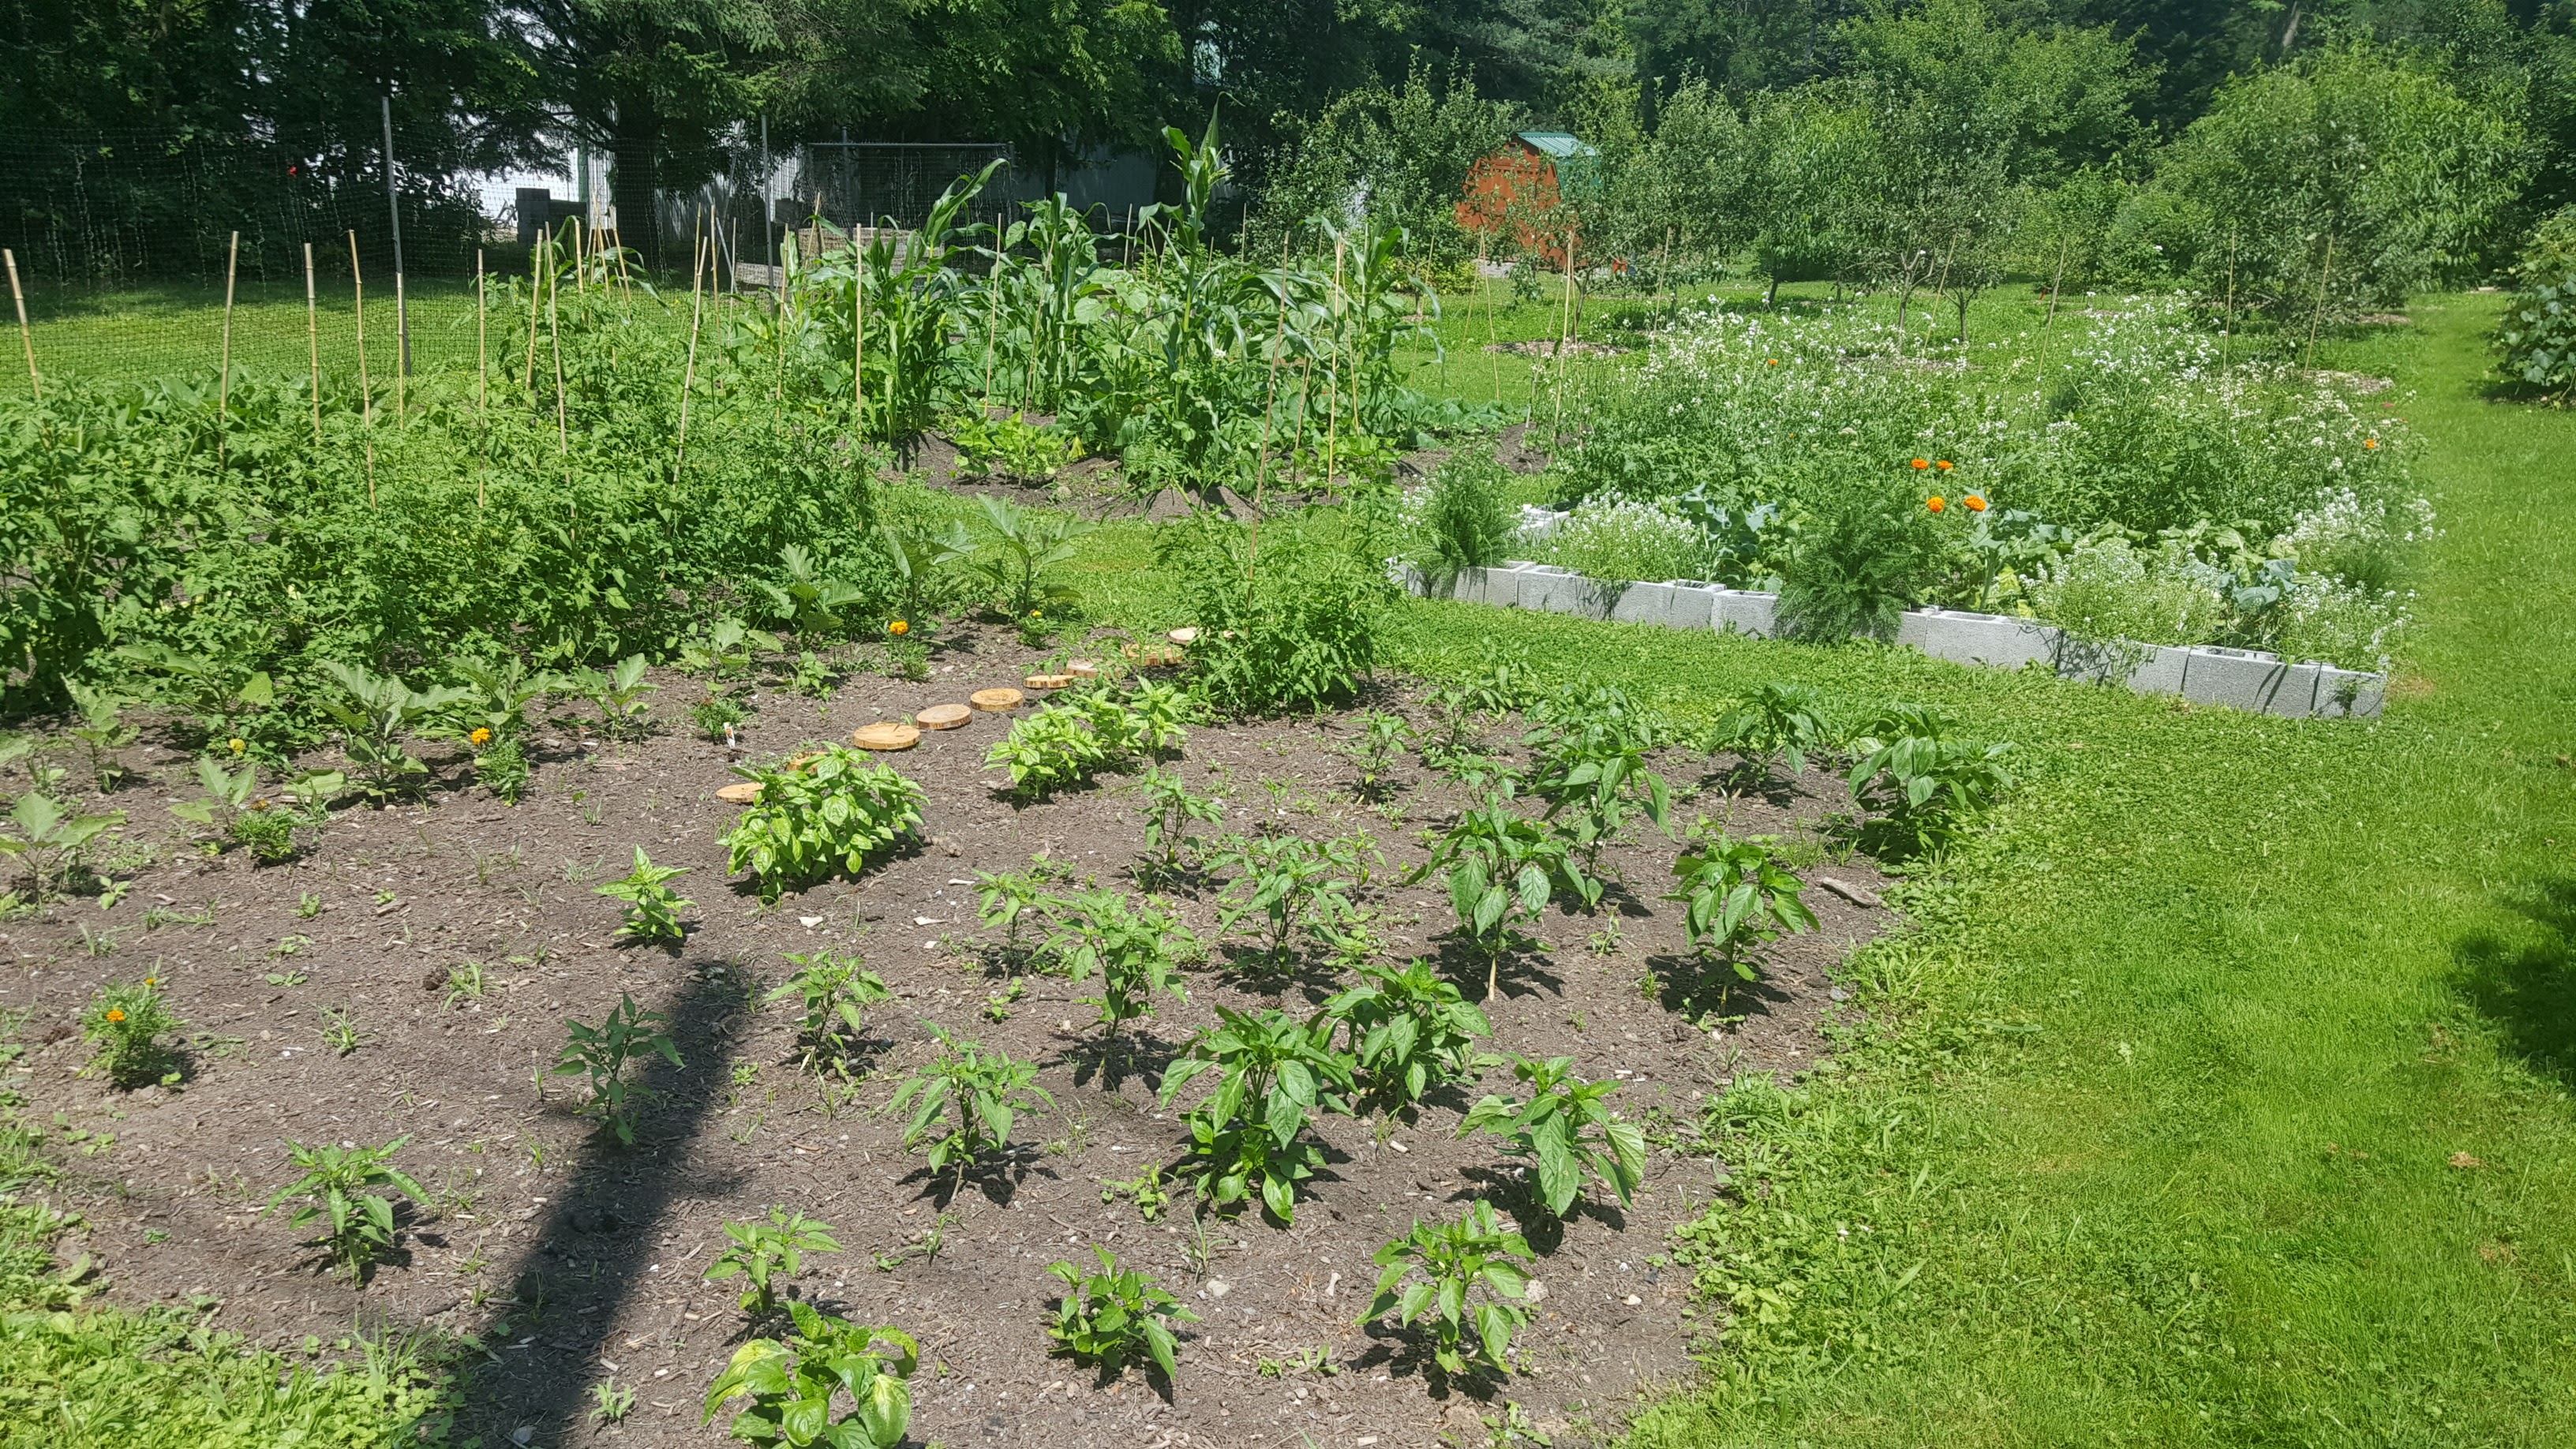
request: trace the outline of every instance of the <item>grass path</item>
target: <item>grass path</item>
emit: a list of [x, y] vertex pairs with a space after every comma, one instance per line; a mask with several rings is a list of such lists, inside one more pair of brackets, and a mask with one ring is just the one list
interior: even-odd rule
[[[2576, 947], [2576, 771], [2568, 768], [2576, 571], [2576, 416], [2487, 403], [2477, 393], [2492, 302], [2461, 297], [2418, 307], [2419, 335], [2362, 359], [2398, 372], [2448, 530], [2431, 559], [2408, 676], [2378, 726], [2268, 720], [1935, 665], [1878, 650], [1819, 651], [1514, 616], [1511, 632], [1566, 668], [1589, 668], [1686, 705], [1770, 677], [1798, 677], [1848, 697], [1931, 697], [2023, 745], [2024, 787], [1975, 847], [1910, 901], [1925, 930], [1867, 960], [1862, 1004], [1902, 1012], [1901, 1031], [1862, 1034], [1841, 1072], [1783, 1101], [1752, 1095], [1729, 1158], [1766, 1195], [1705, 1222], [1702, 1283], [1741, 1294], [1728, 1383], [1650, 1414], [1643, 1444], [2559, 1445], [2576, 1441]], [[1408, 644], [1418, 663], [1464, 658], [1484, 623], [1458, 606], [1424, 607]]]

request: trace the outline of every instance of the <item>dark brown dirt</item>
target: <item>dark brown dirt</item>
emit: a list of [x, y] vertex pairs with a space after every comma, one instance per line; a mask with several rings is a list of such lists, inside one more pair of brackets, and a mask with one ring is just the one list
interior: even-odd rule
[[[335, 818], [307, 858], [272, 869], [196, 853], [163, 804], [191, 796], [183, 757], [149, 746], [128, 753], [145, 773], [113, 798], [161, 854], [114, 908], [74, 899], [0, 929], [21, 978], [24, 1119], [114, 1136], [94, 1156], [59, 1144], [68, 1175], [49, 1195], [79, 1211], [116, 1303], [220, 1298], [213, 1322], [275, 1343], [345, 1334], [358, 1318], [482, 1335], [460, 1431], [493, 1443], [717, 1444], [697, 1415], [704, 1389], [747, 1331], [728, 1286], [701, 1283], [724, 1223], [782, 1203], [833, 1223], [847, 1252], [811, 1261], [799, 1287], [832, 1311], [913, 1331], [925, 1346], [914, 1432], [919, 1441], [1089, 1446], [1479, 1443], [1510, 1400], [1562, 1446], [1610, 1434], [1637, 1400], [1690, 1380], [1681, 1276], [1654, 1261], [1715, 1188], [1708, 1160], [1658, 1148], [1643, 1193], [1625, 1209], [1598, 1187], [1561, 1227], [1532, 1212], [1498, 1139], [1453, 1137], [1472, 1092], [1448, 1091], [1377, 1146], [1370, 1122], [1326, 1118], [1330, 1162], [1285, 1228], [1252, 1213], [1206, 1222], [1203, 1261], [1182, 1207], [1151, 1223], [1102, 1187], [1174, 1159], [1186, 1135], [1151, 1083], [1219, 1005], [1308, 1011], [1333, 985], [1322, 968], [1283, 982], [1252, 972], [1242, 936], [1220, 944], [1110, 1080], [1072, 982], [1030, 973], [1000, 1023], [983, 1015], [1006, 972], [973, 919], [972, 874], [1024, 867], [1034, 853], [1124, 887], [1141, 832], [1119, 778], [1031, 807], [997, 798], [981, 757], [1004, 726], [986, 715], [890, 759], [929, 790], [926, 845], [768, 908], [723, 878], [723, 752], [674, 728], [634, 747], [589, 747], [577, 729], [551, 728], [535, 793], [515, 809], [471, 789]], [[1577, 1058], [1582, 1073], [1627, 1083], [1617, 1102], [1663, 1142], [1688, 1142], [1702, 1094], [1736, 1071], [1794, 1072], [1816, 1060], [1833, 966], [1885, 916], [1818, 888], [1822, 932], [1784, 943], [1714, 1032], [1667, 1005], [1688, 965], [1676, 905], [1658, 900], [1675, 848], [1651, 832], [1608, 853], [1627, 885], [1596, 918], [1553, 912], [1539, 930], [1551, 950], [1506, 966], [1493, 1049]], [[1446, 897], [1394, 883], [1454, 804], [1448, 784], [1407, 764], [1382, 811], [1351, 798], [1347, 719], [1194, 728], [1179, 767], [1226, 799], [1229, 829], [1266, 824], [1318, 837], [1366, 830], [1387, 856], [1366, 895], [1384, 914], [1392, 960], [1428, 954], [1477, 995], [1482, 970], [1445, 946]], [[1526, 1222], [1546, 1296], [1515, 1375], [1500, 1383], [1442, 1383], [1413, 1335], [1354, 1324], [1376, 1275], [1368, 1255], [1418, 1216], [1450, 1218], [1486, 1198]], [[931, 1022], [1040, 1063], [1057, 1107], [1023, 1120], [1012, 1155], [949, 1205], [939, 1252], [923, 1251], [940, 1196], [881, 1109], [900, 1074], [931, 1058]], [[407, 1212], [400, 1253], [359, 1290], [328, 1274], [265, 1201], [287, 1181], [286, 1140], [380, 1143], [402, 1135], [400, 1163], [435, 1190], [436, 1208]], [[1196, 1310], [1169, 1399], [1135, 1373], [1113, 1383], [1048, 1353], [1049, 1262], [1086, 1259], [1094, 1242], [1153, 1272]], [[857, 949], [899, 994], [872, 1014], [873, 1072], [843, 1101], [798, 1072], [789, 1015], [758, 1000], [787, 973], [783, 951]], [[655, 1067], [637, 1147], [623, 1150], [575, 1112], [571, 1078], [543, 1077], [571, 1019], [598, 1022], [624, 993], [672, 1015], [684, 1068]], [[997, 635], [945, 655], [931, 684], [855, 679], [825, 706], [763, 688], [749, 741], [769, 754], [1020, 677], [1031, 653]], [[190, 1027], [185, 1088], [114, 1094], [75, 1074], [87, 1051], [64, 1027], [103, 980], [151, 972]], [[592, 893], [642, 844], [697, 902], [683, 949], [615, 949], [617, 905]], [[1814, 775], [1772, 798], [1732, 801], [1735, 828], [1798, 835], [1848, 797]], [[588, 1423], [588, 1388], [611, 1377], [642, 1395], [624, 1426]], [[447, 1000], [447, 967], [483, 960], [494, 984], [481, 1001]], [[1880, 875], [1854, 858], [1811, 868], [1871, 900]], [[317, 1031], [325, 1009], [346, 1010], [364, 1041], [340, 1056]], [[1213, 888], [1172, 892], [1193, 928], [1215, 935]], [[1678, 787], [1698, 784], [1709, 762], [1675, 753], [1663, 763]], [[1682, 813], [1729, 814], [1714, 786]], [[663, 677], [666, 717], [695, 685]], [[1333, 1372], [1289, 1366], [1320, 1347]]]

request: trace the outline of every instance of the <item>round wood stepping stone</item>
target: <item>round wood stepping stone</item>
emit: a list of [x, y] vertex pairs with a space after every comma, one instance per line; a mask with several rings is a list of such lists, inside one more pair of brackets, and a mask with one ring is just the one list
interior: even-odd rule
[[950, 703], [931, 706], [920, 711], [914, 717], [915, 723], [926, 729], [947, 730], [962, 727], [971, 720], [973, 712], [968, 706]]
[[995, 712], [1009, 711], [1024, 702], [1024, 696], [1020, 690], [1005, 687], [977, 690], [969, 695], [969, 703], [976, 709]]
[[1066, 673], [1077, 678], [1090, 678], [1097, 677], [1100, 667], [1099, 660], [1076, 659], [1067, 661]]
[[1031, 674], [1024, 681], [1025, 686], [1031, 690], [1044, 691], [1060, 690], [1069, 686], [1073, 681], [1073, 676], [1069, 674]]
[[1182, 663], [1185, 656], [1179, 647], [1160, 644], [1127, 644], [1122, 651], [1125, 657], [1141, 668], [1156, 668], [1173, 666]]
[[1196, 627], [1183, 627], [1170, 630], [1167, 637], [1172, 643], [1186, 647], [1195, 643], [1200, 633]]
[[756, 803], [762, 789], [758, 782], [742, 781], [720, 787], [714, 793], [716, 799], [729, 804], [744, 805]]
[[852, 743], [860, 748], [876, 751], [898, 751], [912, 748], [920, 737], [920, 729], [897, 722], [881, 722], [858, 728], [851, 734]]

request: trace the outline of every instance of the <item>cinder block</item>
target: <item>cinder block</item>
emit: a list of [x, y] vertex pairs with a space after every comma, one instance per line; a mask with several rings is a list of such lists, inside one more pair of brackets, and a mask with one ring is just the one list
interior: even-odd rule
[[2306, 718], [2314, 713], [2320, 678], [2327, 666], [2311, 662], [2286, 665], [2271, 682], [2261, 701], [2261, 712], [2281, 717]]
[[1755, 591], [1723, 589], [1715, 591], [1713, 627], [1758, 638], [1772, 637], [1776, 632], [1777, 594]]
[[1676, 580], [1667, 582], [1663, 587], [1668, 590], [1668, 613], [1665, 621], [1668, 627], [1690, 629], [1707, 629], [1715, 627], [1717, 598], [1721, 590], [1714, 586], [1700, 581]]
[[1616, 622], [1669, 626], [1674, 602], [1674, 588], [1670, 584], [1635, 582], [1619, 590], [1608, 616]]
[[1898, 641], [1914, 645], [1933, 657], [1963, 663], [2015, 669], [2035, 660], [2058, 661], [2062, 651], [2057, 631], [2034, 620], [1956, 610], [1911, 610], [1900, 622]]
[[2314, 715], [2325, 718], [2376, 718], [2384, 700], [2386, 675], [2376, 672], [2351, 671], [2320, 664], [2314, 704]]
[[2144, 647], [2146, 654], [2131, 671], [2126, 682], [2130, 690], [2144, 694], [2178, 695], [2183, 693], [2189, 651], [2183, 647], [2154, 645]]
[[2289, 666], [2270, 653], [2209, 646], [2197, 646], [2187, 651], [2183, 695], [2193, 703], [2225, 706], [2259, 713], [2279, 693]]
[[1589, 614], [1598, 589], [1593, 581], [1570, 571], [1550, 566], [1539, 566], [1521, 574], [1520, 607], [1540, 611], [1580, 615]]
[[2348, 711], [2350, 717], [2376, 719], [2381, 716], [2388, 679], [2384, 673], [2374, 672], [2366, 675]]

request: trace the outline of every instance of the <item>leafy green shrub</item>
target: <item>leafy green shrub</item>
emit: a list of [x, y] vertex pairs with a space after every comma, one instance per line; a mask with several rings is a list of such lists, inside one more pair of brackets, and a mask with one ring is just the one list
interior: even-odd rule
[[49, 795], [32, 790], [16, 799], [10, 815], [11, 830], [0, 831], [0, 856], [26, 861], [29, 871], [30, 898], [40, 902], [59, 894], [84, 866], [84, 854], [102, 835], [124, 824], [124, 811], [77, 814]]
[[1193, 844], [1186, 833], [1191, 822], [1213, 825], [1223, 822], [1223, 802], [1191, 791], [1180, 773], [1154, 766], [1134, 786], [1143, 798], [1138, 810], [1144, 821], [1143, 842], [1146, 851], [1160, 853], [1155, 868], [1164, 876], [1176, 875], [1182, 867], [1181, 852]]
[[773, 1313], [777, 1306], [773, 1278], [798, 1274], [805, 1254], [841, 1251], [830, 1224], [773, 1205], [766, 1221], [725, 1222], [721, 1228], [731, 1245], [720, 1252], [703, 1275], [705, 1281], [718, 1282], [742, 1275], [750, 1286], [740, 1299], [740, 1309], [755, 1322]]
[[622, 901], [627, 905], [619, 931], [629, 939], [646, 942], [680, 942], [686, 934], [676, 912], [695, 903], [680, 896], [665, 883], [690, 871], [686, 867], [655, 867], [641, 846], [634, 847], [632, 868], [628, 876], [596, 887], [595, 894]]
[[1046, 482], [1083, 455], [1082, 439], [1057, 425], [1032, 423], [1023, 414], [1011, 413], [996, 417], [972, 410], [952, 416], [944, 429], [967, 465], [1022, 482]]
[[855, 1048], [864, 1030], [865, 1008], [892, 1000], [892, 994], [880, 976], [863, 969], [861, 959], [828, 951], [786, 955], [799, 969], [789, 980], [769, 993], [766, 1000], [773, 1003], [792, 998], [801, 1001], [799, 1036], [807, 1066], [824, 1057], [838, 1058]]
[[864, 870], [869, 856], [889, 849], [921, 827], [922, 787], [859, 750], [826, 746], [797, 763], [770, 769], [735, 767], [735, 773], [760, 785], [759, 797], [724, 836], [729, 873], [748, 870], [756, 877], [762, 900], [774, 902], [790, 889], [803, 889], [841, 870], [854, 877]]
[[1891, 498], [1864, 496], [1842, 500], [1804, 530], [1785, 562], [1775, 618], [1782, 637], [1817, 643], [1834, 643], [1860, 636], [1892, 641], [1902, 613], [1915, 605], [1944, 562], [1940, 539], [1921, 521], [1920, 509]]
[[1201, 1035], [1165, 1075], [1159, 1098], [1167, 1107], [1188, 1084], [1210, 1071], [1218, 1074], [1218, 1086], [1186, 1115], [1192, 1138], [1190, 1156], [1180, 1175], [1219, 1209], [1257, 1194], [1269, 1213], [1293, 1224], [1296, 1185], [1323, 1163], [1322, 1148], [1303, 1134], [1311, 1114], [1348, 1107], [1331, 1088], [1352, 1089], [1352, 1059], [1331, 1046], [1337, 1023], [1321, 1013], [1302, 1025], [1275, 1008], [1251, 1016], [1219, 1005], [1220, 1027]]
[[2226, 575], [2196, 560], [2181, 546], [2171, 543], [2151, 553], [2139, 551], [2126, 540], [2115, 536], [2080, 545], [2062, 556], [2053, 567], [2024, 581], [2027, 593], [2040, 616], [2086, 641], [2130, 640], [2154, 644], [2188, 645], [2214, 641], [2229, 621], [2229, 602], [2220, 591]]
[[1113, 1253], [1095, 1244], [1099, 1272], [1085, 1273], [1066, 1260], [1051, 1264], [1049, 1271], [1065, 1283], [1067, 1291], [1058, 1299], [1056, 1320], [1047, 1329], [1061, 1351], [1114, 1375], [1132, 1358], [1143, 1357], [1159, 1368], [1167, 1381], [1176, 1374], [1176, 1341], [1169, 1324], [1198, 1320], [1199, 1316], [1182, 1306], [1177, 1298], [1139, 1270], [1121, 1270]]
[[[899, 1113], [910, 1103], [914, 1109], [901, 1140], [906, 1150], [924, 1149], [930, 1171], [935, 1174], [955, 1160], [960, 1180], [982, 1154], [1008, 1146], [1017, 1116], [1039, 1102], [1053, 1108], [1053, 1096], [1035, 1085], [1036, 1065], [952, 1036], [943, 1027], [931, 1027], [942, 1048], [939, 1057], [904, 1080], [885, 1111]], [[954, 1113], [943, 1123], [942, 1113]]]
[[[1504, 1230], [1490, 1202], [1477, 1201], [1453, 1224], [1415, 1223], [1409, 1233], [1378, 1248], [1372, 1260], [1383, 1268], [1371, 1300], [1357, 1321], [1364, 1324], [1393, 1312], [1402, 1327], [1427, 1318], [1433, 1333], [1435, 1362], [1448, 1374], [1465, 1375], [1476, 1369], [1505, 1373], [1512, 1335], [1526, 1326], [1533, 1312], [1527, 1305], [1529, 1274], [1511, 1259], [1532, 1260], [1532, 1252], [1523, 1234]], [[1469, 1295], [1481, 1286], [1489, 1299], [1469, 1309]]]
[[84, 1073], [95, 1067], [118, 1088], [134, 1088], [163, 1080], [175, 1070], [173, 1051], [161, 1038], [185, 1026], [165, 1005], [157, 978], [148, 977], [136, 982], [111, 982], [101, 988], [82, 1012], [83, 1036], [95, 1049]]
[[652, 705], [646, 697], [660, 688], [645, 678], [647, 661], [641, 653], [623, 658], [606, 671], [586, 667], [573, 670], [560, 677], [557, 688], [576, 697], [590, 701], [599, 712], [601, 733], [611, 740], [643, 739], [652, 730]]
[[315, 1146], [289, 1141], [290, 1163], [305, 1174], [273, 1196], [261, 1211], [270, 1211], [291, 1196], [309, 1195], [314, 1199], [291, 1214], [290, 1225], [299, 1228], [318, 1219], [327, 1220], [328, 1228], [319, 1242], [358, 1280], [368, 1264], [392, 1248], [394, 1241], [394, 1202], [369, 1188], [390, 1187], [419, 1204], [428, 1204], [429, 1196], [415, 1180], [390, 1165], [390, 1158], [411, 1140], [406, 1135], [377, 1147], [347, 1148], [327, 1143]]
[[1950, 722], [1936, 710], [1903, 704], [1892, 708], [1852, 743], [1856, 759], [1846, 779], [1862, 808], [1880, 813], [1880, 820], [1866, 833], [1889, 837], [1882, 847], [1911, 852], [1934, 852], [1947, 846], [2013, 784], [2002, 762], [2013, 748], [2009, 742], [1982, 746], [1955, 736]]
[[967, 578], [1008, 618], [1021, 621], [1037, 610], [1062, 610], [1079, 603], [1079, 592], [1049, 574], [1075, 556], [1075, 541], [1092, 531], [1093, 525], [1067, 515], [1026, 508], [989, 494], [978, 494], [981, 530], [960, 553]]
[[1427, 1091], [1447, 1082], [1469, 1078], [1477, 1063], [1474, 1042], [1491, 1034], [1491, 1022], [1452, 985], [1438, 977], [1425, 960], [1417, 958], [1403, 969], [1372, 965], [1360, 967], [1362, 982], [1332, 997], [1325, 1005], [1326, 1014], [1343, 1025], [1357, 1070], [1365, 1076], [1367, 1096], [1384, 1111], [1419, 1103]]
[[341, 726], [344, 747], [365, 793], [379, 800], [414, 791], [429, 772], [426, 765], [410, 751], [409, 742], [453, 706], [471, 697], [468, 690], [444, 686], [416, 692], [396, 676], [377, 676], [363, 666], [325, 660], [324, 669], [339, 685], [346, 698], [325, 697], [320, 708]]
[[1123, 1023], [1151, 1013], [1154, 995], [1165, 993], [1187, 1000], [1187, 990], [1178, 977], [1180, 963], [1200, 950], [1194, 934], [1153, 899], [1132, 905], [1125, 895], [1108, 889], [1079, 892], [1055, 905], [1057, 928], [1044, 947], [1077, 983], [1099, 976], [1101, 995], [1079, 999], [1095, 1007], [1113, 1040]]
[[1104, 685], [1067, 700], [1053, 701], [1015, 721], [1008, 735], [988, 750], [986, 766], [1008, 768], [1013, 791], [1038, 798], [1089, 780], [1096, 774], [1144, 755], [1158, 755], [1178, 747], [1187, 737], [1183, 722], [1189, 714], [1187, 698], [1172, 686], [1148, 682], [1127, 693]]
[[[750, 1400], [731, 1420], [730, 1436], [758, 1445], [800, 1449], [820, 1442], [832, 1449], [896, 1449], [905, 1442], [912, 1411], [908, 1380], [918, 1367], [918, 1344], [911, 1336], [891, 1327], [856, 1325], [794, 1301], [788, 1305], [795, 1330], [783, 1341], [757, 1338], [739, 1347], [706, 1395], [703, 1422], [710, 1422], [724, 1406], [739, 1398]], [[854, 1407], [837, 1422], [832, 1417], [836, 1397], [845, 1391]]]
[[1522, 1056], [1513, 1062], [1514, 1077], [1530, 1088], [1526, 1101], [1492, 1094], [1480, 1099], [1460, 1122], [1459, 1137], [1485, 1131], [1508, 1137], [1510, 1151], [1531, 1160], [1540, 1199], [1552, 1214], [1562, 1217], [1581, 1193], [1586, 1171], [1609, 1185], [1625, 1205], [1643, 1177], [1646, 1141], [1636, 1125], [1616, 1120], [1604, 1101], [1621, 1086], [1615, 1081], [1587, 1082], [1574, 1074], [1572, 1057], [1556, 1057], [1543, 1062]]
[[1516, 524], [1501, 494], [1510, 474], [1488, 451], [1462, 449], [1438, 466], [1427, 497], [1411, 523], [1416, 539], [1412, 559], [1436, 597], [1467, 569], [1493, 567], [1503, 562], [1516, 534]]
[[567, 1023], [568, 1040], [552, 1070], [557, 1074], [585, 1077], [590, 1096], [583, 1110], [605, 1117], [621, 1144], [634, 1144], [633, 1110], [642, 1089], [628, 1080], [630, 1065], [644, 1057], [657, 1054], [675, 1068], [683, 1065], [676, 1047], [666, 1030], [670, 1020], [665, 1014], [639, 1006], [621, 992], [621, 1003], [595, 1028], [573, 1020]]
[[1163, 529], [1157, 539], [1157, 560], [1179, 576], [1182, 598], [1196, 620], [1198, 639], [1190, 646], [1191, 688], [1219, 712], [1234, 715], [1317, 712], [1345, 705], [1376, 666], [1384, 609], [1395, 594], [1385, 575], [1379, 529], [1365, 508], [1339, 541], [1314, 536], [1320, 524], [1298, 526], [1273, 522], [1257, 547], [1240, 526], [1205, 513]]
[[1758, 974], [1742, 954], [1746, 947], [1781, 934], [1816, 930], [1817, 920], [1802, 898], [1803, 884], [1774, 857], [1768, 836], [1737, 840], [1721, 830], [1711, 831], [1704, 819], [1694, 831], [1694, 844], [1678, 856], [1672, 869], [1679, 884], [1662, 899], [1685, 902], [1685, 927], [1692, 944], [1729, 963], [1748, 982]]
[[1808, 755], [1832, 747], [1836, 736], [1822, 697], [1802, 686], [1766, 681], [1748, 698], [1730, 703], [1700, 741], [1711, 751], [1733, 751], [1743, 760], [1775, 771], [1784, 767], [1791, 779], [1805, 771]]
[[477, 781], [504, 803], [515, 805], [524, 795], [530, 783], [531, 767], [522, 742], [515, 738], [503, 738], [477, 754], [474, 767]]
[[2497, 333], [2506, 374], [2565, 403], [2576, 390], [2576, 255], [2556, 265], [2527, 271], [2525, 286], [2511, 299]]

